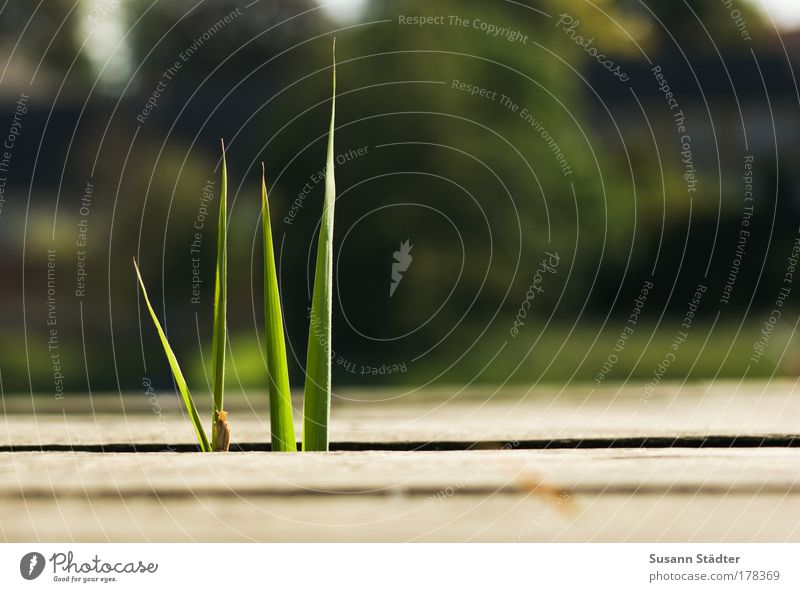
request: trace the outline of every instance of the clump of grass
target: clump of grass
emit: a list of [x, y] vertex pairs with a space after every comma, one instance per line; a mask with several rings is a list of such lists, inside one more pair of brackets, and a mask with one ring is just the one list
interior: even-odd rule
[[[335, 43], [334, 39], [331, 112], [327, 149], [324, 202], [319, 234], [310, 319], [303, 414], [303, 451], [327, 451], [331, 393], [331, 361], [330, 357], [333, 280], [333, 229], [335, 200], [334, 145], [336, 82]], [[224, 407], [225, 358], [227, 347], [227, 175], [224, 143], [222, 149], [222, 177], [219, 212], [214, 304], [212, 414], [212, 439], [208, 440], [179, 364], [150, 302], [138, 266], [134, 260], [137, 277], [148, 309], [158, 333], [176, 383], [192, 421], [202, 451], [228, 451], [230, 438], [230, 427]], [[270, 408], [270, 422], [272, 450], [290, 452], [297, 450], [294, 428], [282, 311], [279, 292], [264, 167], [262, 163], [261, 193], [264, 277], [264, 301], [267, 373]]]

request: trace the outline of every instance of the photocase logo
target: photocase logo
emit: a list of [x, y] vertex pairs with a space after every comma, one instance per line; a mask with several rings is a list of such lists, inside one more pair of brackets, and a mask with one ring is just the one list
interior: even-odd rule
[[402, 273], [408, 270], [413, 258], [410, 253], [413, 246], [408, 238], [406, 241], [400, 243], [400, 250], [393, 252], [394, 261], [392, 265], [391, 282], [389, 292], [390, 299], [399, 285], [403, 278]]
[[45, 567], [45, 559], [43, 555], [37, 552], [30, 552], [23, 556], [20, 562], [20, 572], [23, 578], [27, 580], [33, 580], [41, 575]]

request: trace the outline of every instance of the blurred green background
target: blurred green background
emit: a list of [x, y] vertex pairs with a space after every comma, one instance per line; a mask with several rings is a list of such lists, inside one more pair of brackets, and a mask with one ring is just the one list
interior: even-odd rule
[[[8, 0], [0, 15], [0, 96], [6, 152], [0, 219], [0, 369], [3, 393], [73, 391], [137, 390], [145, 377], [163, 388], [172, 385], [168, 367], [138, 295], [130, 258], [139, 257], [148, 287], [196, 392], [204, 390], [210, 345], [214, 220], [219, 180], [219, 137], [227, 143], [231, 213], [230, 276], [231, 388], [263, 388], [259, 163], [266, 162], [294, 384], [303, 376], [315, 235], [321, 210], [332, 38], [336, 37], [338, 61], [336, 263], [334, 379], [336, 385], [517, 384], [636, 381], [793, 376], [798, 370], [796, 290], [786, 275], [800, 223], [800, 179], [796, 165], [800, 114], [795, 69], [800, 37], [776, 27], [749, 3], [692, 2], [644, 1], [555, 2], [379, 0], [321, 5], [310, 0], [163, 2], [49, 0], [43, 3]], [[412, 244], [410, 263], [391, 294], [393, 257], [405, 240]], [[671, 106], [653, 68], [659, 68], [677, 106]]]

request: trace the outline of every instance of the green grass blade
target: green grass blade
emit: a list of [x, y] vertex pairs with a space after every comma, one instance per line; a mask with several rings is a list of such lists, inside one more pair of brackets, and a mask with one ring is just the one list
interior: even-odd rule
[[262, 162], [262, 181], [261, 185], [263, 242], [265, 327], [267, 364], [269, 388], [271, 437], [273, 451], [292, 452], [297, 450], [294, 428], [282, 312], [278, 286], [266, 185], [264, 167]]
[[327, 451], [331, 393], [331, 334], [333, 267], [333, 231], [335, 199], [336, 195], [334, 173], [334, 135], [336, 83], [335, 43], [334, 39], [333, 74], [331, 114], [327, 153], [324, 202], [319, 235], [310, 320], [304, 400], [303, 451]]
[[175, 380], [189, 414], [202, 450], [206, 452], [212, 451], [208, 440], [198, 413], [177, 360], [151, 304], [137, 264], [134, 258], [134, 265], [139, 284], [147, 307], [159, 336]]
[[222, 176], [219, 202], [218, 234], [214, 302], [213, 345], [212, 349], [213, 369], [213, 402], [212, 425], [212, 443], [214, 451], [222, 451], [227, 450], [227, 442], [229, 438], [229, 426], [225, 420], [227, 415], [224, 411], [224, 388], [227, 333], [226, 321], [227, 305], [226, 299], [227, 283], [227, 175], [224, 143], [222, 143]]

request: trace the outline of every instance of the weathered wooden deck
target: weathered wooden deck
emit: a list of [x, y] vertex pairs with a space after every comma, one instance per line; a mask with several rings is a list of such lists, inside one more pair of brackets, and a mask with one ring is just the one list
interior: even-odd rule
[[[548, 390], [507, 392], [490, 398], [491, 392], [426, 391], [403, 397], [384, 391], [379, 398], [354, 391], [334, 404], [332, 439], [356, 450], [322, 453], [233, 452], [228, 454], [87, 452], [102, 444], [121, 451], [133, 443], [149, 443], [152, 450], [192, 442], [192, 431], [173, 399], [162, 396], [159, 415], [144, 396], [71, 398], [57, 404], [39, 399], [8, 399], [0, 426], [0, 539], [56, 541], [773, 541], [800, 541], [800, 448], [793, 447], [800, 417], [800, 398], [793, 383], [665, 386], [645, 403], [641, 388]], [[237, 443], [265, 443], [268, 437], [262, 396], [231, 403], [233, 439]], [[433, 441], [450, 450], [404, 451]], [[31, 451], [31, 449], [74, 446], [80, 451]]]

